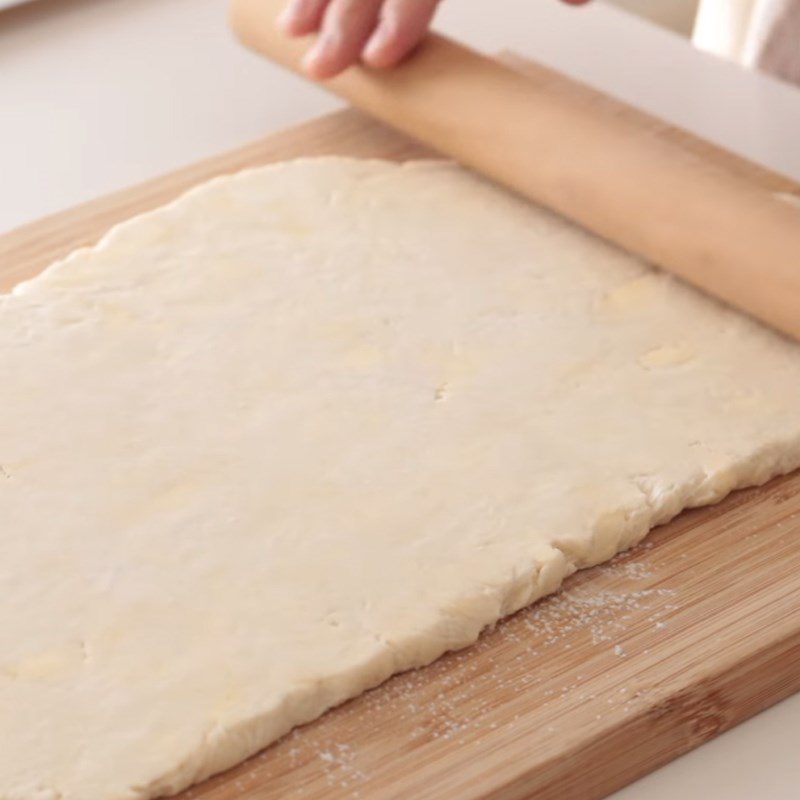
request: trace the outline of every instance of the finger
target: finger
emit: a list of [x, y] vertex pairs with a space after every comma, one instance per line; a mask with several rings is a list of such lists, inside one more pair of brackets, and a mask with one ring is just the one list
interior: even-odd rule
[[277, 19], [277, 24], [282, 31], [291, 36], [304, 36], [319, 30], [327, 6], [331, 0], [291, 0]]
[[410, 52], [423, 38], [432, 20], [438, 4], [438, 0], [386, 0], [381, 12], [379, 24], [364, 50], [363, 59], [370, 67], [383, 68], [394, 66], [407, 56]]
[[320, 38], [305, 58], [304, 65], [309, 75], [317, 79], [324, 79], [332, 77], [358, 61], [365, 44], [376, 26], [382, 0], [332, 0], [325, 11]]

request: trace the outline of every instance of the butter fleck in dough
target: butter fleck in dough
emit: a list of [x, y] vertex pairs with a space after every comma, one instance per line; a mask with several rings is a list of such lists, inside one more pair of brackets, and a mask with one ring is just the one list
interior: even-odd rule
[[695, 352], [692, 347], [684, 343], [675, 343], [664, 345], [651, 349], [640, 358], [640, 364], [648, 369], [666, 368], [679, 366], [688, 362], [695, 357]]
[[571, 572], [607, 559], [686, 507], [715, 501], [736, 487], [762, 482], [800, 465], [800, 348], [543, 211], [531, 207], [451, 165], [427, 161], [406, 165], [332, 158], [280, 164], [213, 181], [172, 204], [115, 228], [97, 247], [79, 251], [0, 299], [0, 465], [0, 798], [7, 800], [142, 800], [180, 789], [243, 759], [297, 725], [401, 671], [473, 642], [485, 626], [557, 588]]

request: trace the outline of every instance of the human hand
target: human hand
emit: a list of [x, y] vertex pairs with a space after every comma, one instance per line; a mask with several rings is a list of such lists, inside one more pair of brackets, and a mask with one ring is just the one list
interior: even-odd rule
[[[396, 65], [421, 41], [431, 23], [439, 0], [290, 0], [277, 22], [282, 30], [290, 36], [302, 36], [314, 33], [320, 33], [318, 40], [307, 54], [304, 62], [307, 73], [316, 80], [330, 78], [359, 61], [373, 68], [386, 68]], [[581, 5], [589, 0], [562, 0], [573, 5]]]

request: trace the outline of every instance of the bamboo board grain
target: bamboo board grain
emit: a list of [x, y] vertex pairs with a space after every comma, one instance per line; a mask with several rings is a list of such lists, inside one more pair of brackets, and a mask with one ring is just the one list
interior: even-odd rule
[[[595, 800], [705, 741], [800, 688], [800, 475], [794, 474], [762, 488], [737, 493], [716, 507], [689, 512], [653, 533], [645, 544], [607, 565], [575, 575], [561, 593], [511, 617], [467, 650], [445, 656], [428, 668], [401, 675], [293, 733], [244, 764], [181, 795], [186, 800], [324, 800], [362, 799], [467, 800]], [[400, 159], [427, 155], [417, 145], [350, 110], [310, 123], [136, 187], [37, 222], [0, 237], [0, 288], [6, 289], [76, 247], [94, 242], [110, 225], [169, 200], [197, 182], [222, 173], [290, 157], [328, 153]], [[586, 100], [640, 120], [643, 134], [677, 138], [689, 149], [774, 191], [800, 191], [798, 186], [535, 66], [516, 62], [535, 79], [585, 94]]]

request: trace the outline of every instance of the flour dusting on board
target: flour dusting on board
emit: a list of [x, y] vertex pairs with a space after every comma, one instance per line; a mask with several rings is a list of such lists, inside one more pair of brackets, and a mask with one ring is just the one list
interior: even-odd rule
[[[590, 664], [566, 683], [553, 677], [544, 667], [566, 657], [581, 638], [581, 652], [603, 659], [602, 670], [613, 669], [614, 664], [634, 651], [626, 639], [638, 631], [660, 631], [667, 627], [667, 618], [679, 608], [675, 589], [653, 585], [657, 578], [645, 559], [653, 544], [649, 541], [601, 566], [568, 582], [562, 591], [501, 622], [470, 648], [450, 654], [426, 668], [401, 674], [308, 727], [300, 728], [241, 767], [233, 785], [245, 796], [247, 790], [284, 777], [271, 769], [281, 748], [293, 778], [280, 789], [280, 798], [302, 798], [308, 794], [303, 776], [324, 776], [325, 784], [342, 797], [360, 800], [370, 797], [369, 781], [379, 779], [368, 743], [355, 744], [342, 739], [342, 728], [370, 729], [376, 716], [394, 719], [400, 738], [410, 747], [434, 740], [460, 747], [484, 742], [495, 731], [522, 725], [522, 714], [498, 707], [495, 697], [500, 690], [517, 699], [527, 691], [539, 706], [528, 713], [546, 733], [555, 733], [559, 725], [559, 708], [565, 703], [578, 704], [597, 699], [583, 688], [583, 680], [589, 677]], [[648, 692], [622, 684], [605, 699], [605, 707], [626, 715], [634, 711]], [[516, 652], [509, 669], [508, 652], [503, 653], [502, 669], [496, 668], [493, 654], [506, 644]], [[598, 577], [607, 588], [598, 590]]]

